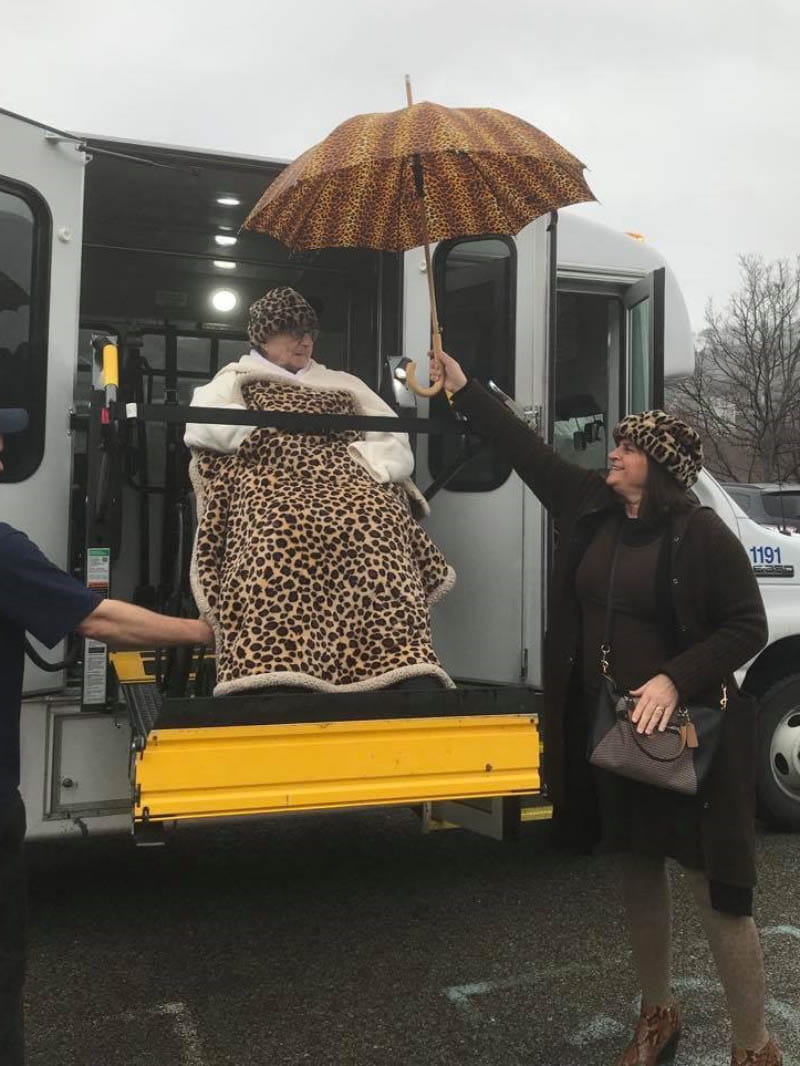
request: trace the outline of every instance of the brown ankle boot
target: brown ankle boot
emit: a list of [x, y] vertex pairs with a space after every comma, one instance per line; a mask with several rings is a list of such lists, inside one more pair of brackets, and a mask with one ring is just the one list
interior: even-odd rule
[[734, 1047], [731, 1060], [731, 1066], [782, 1066], [783, 1060], [782, 1052], [774, 1038], [770, 1037], [765, 1045], [759, 1050], [750, 1050]]
[[650, 1006], [643, 1003], [638, 1024], [631, 1042], [618, 1062], [616, 1066], [654, 1066], [673, 1062], [680, 1035], [681, 1027], [678, 1009], [675, 1005], [668, 1007]]

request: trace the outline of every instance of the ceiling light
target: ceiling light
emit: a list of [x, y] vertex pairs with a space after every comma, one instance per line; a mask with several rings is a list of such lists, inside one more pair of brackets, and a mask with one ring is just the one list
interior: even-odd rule
[[241, 202], [239, 199], [231, 196], [224, 196], [216, 198], [216, 202], [219, 204], [225, 206], [239, 206]]
[[211, 303], [215, 310], [222, 312], [227, 312], [231, 311], [236, 307], [238, 300], [236, 293], [229, 289], [218, 289], [213, 292], [211, 296]]
[[233, 236], [222, 234], [216, 234], [214, 238], [215, 242], [221, 246], [234, 246], [237, 242], [237, 238]]
[[213, 265], [218, 268], [226, 270], [230, 270], [235, 269], [237, 265], [235, 262], [228, 260], [214, 260]]

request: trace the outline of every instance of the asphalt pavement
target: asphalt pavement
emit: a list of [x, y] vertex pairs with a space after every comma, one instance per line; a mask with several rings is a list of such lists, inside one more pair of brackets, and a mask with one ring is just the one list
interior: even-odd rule
[[[183, 828], [161, 849], [136, 849], [129, 839], [92, 839], [30, 844], [31, 926], [27, 1003], [29, 1066], [402, 1066], [611, 1066], [633, 1023], [637, 1004], [612, 860], [558, 855], [549, 849], [547, 824], [530, 824], [516, 843], [500, 844], [458, 830], [421, 835], [414, 814], [400, 810], [280, 819], [246, 825]], [[769, 977], [769, 1021], [786, 1048], [785, 1066], [800, 1066], [800, 835], [760, 834], [761, 884], [757, 902]], [[723, 997], [689, 896], [676, 872], [675, 987], [683, 1004], [686, 1029], [675, 1066], [729, 1066], [729, 1043]]]

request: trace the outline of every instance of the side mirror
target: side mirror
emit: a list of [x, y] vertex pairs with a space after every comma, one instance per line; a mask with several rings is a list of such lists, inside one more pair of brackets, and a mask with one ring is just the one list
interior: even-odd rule
[[595, 443], [600, 441], [604, 427], [602, 420], [596, 420], [586, 424], [583, 428], [583, 433], [586, 444]]
[[391, 384], [394, 397], [394, 406], [399, 410], [415, 410], [417, 405], [416, 395], [408, 388], [406, 371], [410, 360], [405, 357], [389, 356], [387, 360], [391, 376]]

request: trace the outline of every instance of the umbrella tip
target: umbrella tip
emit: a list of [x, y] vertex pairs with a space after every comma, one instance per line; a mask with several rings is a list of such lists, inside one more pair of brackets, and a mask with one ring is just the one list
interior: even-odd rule
[[406, 91], [407, 103], [409, 107], [413, 105], [413, 100], [411, 82], [409, 74], [405, 74], [405, 87]]

